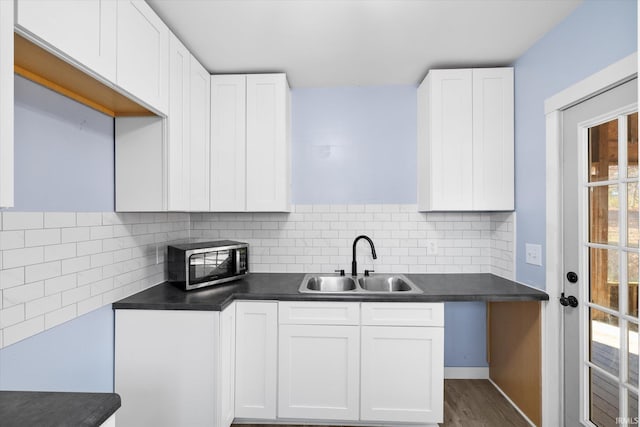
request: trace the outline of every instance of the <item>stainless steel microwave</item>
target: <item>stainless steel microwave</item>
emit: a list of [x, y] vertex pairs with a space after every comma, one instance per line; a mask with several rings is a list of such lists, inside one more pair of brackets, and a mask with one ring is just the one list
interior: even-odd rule
[[248, 273], [248, 244], [229, 240], [193, 243], [168, 246], [168, 275], [169, 281], [179, 285], [186, 290], [190, 290], [232, 281], [242, 277]]

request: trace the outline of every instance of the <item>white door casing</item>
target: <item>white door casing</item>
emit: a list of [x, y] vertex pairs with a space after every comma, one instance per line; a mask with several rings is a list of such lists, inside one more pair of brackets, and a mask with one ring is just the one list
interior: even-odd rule
[[542, 381], [543, 395], [542, 410], [543, 426], [550, 427], [561, 425], [564, 411], [562, 400], [562, 327], [562, 307], [558, 302], [562, 288], [564, 276], [562, 261], [562, 165], [561, 111], [608, 89], [633, 78], [637, 75], [638, 61], [637, 52], [628, 56], [553, 96], [545, 100], [546, 128], [546, 291], [551, 299], [543, 305], [542, 321], [543, 325], [542, 371], [543, 375]]

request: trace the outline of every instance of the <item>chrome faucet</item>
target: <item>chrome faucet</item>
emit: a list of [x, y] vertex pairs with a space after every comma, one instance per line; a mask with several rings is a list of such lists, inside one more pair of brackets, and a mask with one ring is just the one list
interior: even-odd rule
[[372, 256], [373, 259], [377, 259], [376, 250], [375, 252], [375, 247], [372, 241], [368, 236], [364, 235], [360, 235], [354, 239], [353, 246], [352, 269], [351, 276], [357, 276], [356, 248], [357, 242], [361, 239], [365, 239], [369, 244], [371, 248]]

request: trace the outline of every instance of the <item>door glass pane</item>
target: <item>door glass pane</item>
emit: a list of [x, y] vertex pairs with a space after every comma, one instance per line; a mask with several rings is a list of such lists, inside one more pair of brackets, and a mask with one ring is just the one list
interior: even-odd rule
[[638, 362], [638, 325], [633, 323], [629, 322], [628, 339], [628, 351], [629, 383], [638, 388], [638, 368], [639, 370]]
[[639, 255], [636, 253], [627, 253], [628, 273], [628, 309], [627, 314], [637, 318], [638, 316], [638, 289], [639, 267]]
[[639, 416], [638, 409], [638, 395], [632, 391], [629, 391], [628, 398], [628, 417], [633, 418], [637, 417]]
[[618, 309], [619, 259], [617, 250], [609, 249], [590, 248], [589, 252], [590, 278], [590, 301], [599, 305], [617, 310]]
[[620, 342], [620, 335], [617, 317], [603, 312], [599, 310], [591, 308], [590, 311], [590, 361], [610, 373], [618, 376], [619, 370]]
[[616, 419], [619, 415], [619, 389], [618, 384], [593, 368], [589, 368], [590, 374], [590, 419], [596, 426], [603, 427], [612, 427], [616, 426]]
[[589, 129], [589, 182], [613, 180], [618, 178], [618, 129], [617, 118], [611, 121]]
[[638, 177], [638, 114], [637, 112], [627, 116], [627, 129], [628, 135], [627, 139], [628, 143], [627, 147], [628, 157], [628, 166], [627, 177]]
[[628, 242], [627, 246], [637, 248], [639, 245], [639, 192], [638, 182], [627, 184], [627, 223], [628, 229], [627, 236]]
[[589, 241], [594, 243], [611, 244], [617, 244], [619, 240], [618, 212], [619, 204], [618, 185], [603, 186], [591, 187], [589, 190], [589, 215], [590, 219], [589, 234]]

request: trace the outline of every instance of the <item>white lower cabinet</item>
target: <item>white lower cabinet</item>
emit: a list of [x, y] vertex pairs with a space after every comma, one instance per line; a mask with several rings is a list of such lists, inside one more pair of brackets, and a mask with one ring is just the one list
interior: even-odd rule
[[359, 397], [360, 343], [358, 326], [314, 325], [279, 325], [279, 397], [278, 418], [326, 420], [357, 420], [359, 416]]
[[361, 388], [361, 417], [363, 421], [436, 423], [443, 421], [443, 374], [444, 370], [443, 351], [444, 332], [442, 327], [363, 326], [361, 331], [362, 349]]
[[221, 312], [207, 311], [159, 310], [115, 310], [115, 392], [121, 396], [122, 405], [117, 414], [118, 427], [152, 426], [156, 427], [193, 426], [229, 427], [233, 419], [234, 337], [235, 308], [233, 305]]
[[278, 325], [278, 302], [238, 301], [236, 307], [236, 364], [235, 387], [235, 417], [240, 418], [250, 418], [270, 420], [276, 419], [278, 343], [277, 339]]

